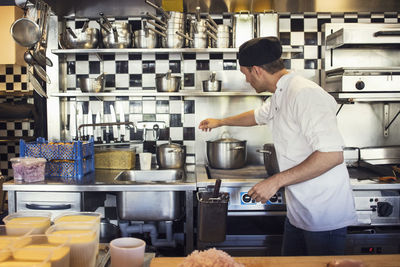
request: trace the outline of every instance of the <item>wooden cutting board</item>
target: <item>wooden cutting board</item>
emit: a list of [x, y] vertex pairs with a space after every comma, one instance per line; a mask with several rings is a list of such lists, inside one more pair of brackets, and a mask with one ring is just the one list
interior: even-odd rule
[[[368, 267], [400, 267], [400, 254], [393, 254], [389, 255], [360, 255], [338, 256], [318, 256], [296, 257], [234, 257], [235, 260], [243, 264], [247, 267], [256, 267], [260, 266], [265, 267], [326, 267], [329, 262], [338, 259], [346, 259], [361, 260]], [[155, 258], [150, 262], [150, 267], [175, 267], [182, 263], [184, 259], [175, 257], [171, 258], [161, 257], [159, 258]]]

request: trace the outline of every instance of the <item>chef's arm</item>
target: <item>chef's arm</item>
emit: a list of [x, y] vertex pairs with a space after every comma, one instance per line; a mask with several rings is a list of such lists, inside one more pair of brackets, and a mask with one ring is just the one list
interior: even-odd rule
[[315, 151], [307, 158], [303, 162], [296, 166], [282, 172], [278, 176], [279, 188], [285, 186], [294, 184], [308, 180], [316, 177], [321, 175], [326, 172], [338, 165], [342, 163], [344, 159], [342, 151], [332, 152], [325, 152]]
[[257, 125], [254, 115], [254, 110], [251, 110], [246, 112], [233, 116], [221, 119], [217, 119], [209, 118], [204, 120], [200, 122], [199, 127], [200, 130], [206, 131], [222, 126], [253, 126]]
[[326, 152], [315, 151], [311, 155], [298, 165], [289, 169], [276, 174], [258, 183], [249, 190], [248, 194], [254, 199], [263, 203], [267, 201], [282, 187], [298, 183], [317, 177], [343, 162], [343, 152]]

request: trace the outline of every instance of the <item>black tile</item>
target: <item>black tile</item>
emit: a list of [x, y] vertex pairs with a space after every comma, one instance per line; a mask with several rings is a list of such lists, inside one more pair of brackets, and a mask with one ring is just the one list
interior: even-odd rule
[[279, 18], [290, 18], [290, 14], [288, 13], [282, 13], [284, 14], [279, 14]]
[[169, 58], [169, 54], [163, 53], [157, 53], [155, 54], [156, 60], [168, 60]]
[[182, 127], [181, 116], [181, 114], [170, 114], [170, 127]]
[[75, 29], [79, 29], [83, 27], [85, 21], [75, 21]]
[[155, 73], [155, 61], [142, 61], [142, 69], [143, 73]]
[[14, 75], [14, 82], [21, 82], [21, 75]]
[[210, 53], [210, 59], [223, 59], [223, 53]]
[[173, 73], [180, 73], [181, 71], [181, 62], [179, 61], [171, 60], [169, 63], [169, 68], [172, 72]]
[[116, 61], [116, 73], [128, 73], [128, 61]]
[[317, 69], [318, 65], [317, 67], [317, 59], [306, 59], [304, 62], [304, 69]]
[[6, 83], [6, 90], [14, 90], [14, 88], [13, 83]]
[[82, 106], [83, 114], [88, 114], [89, 106], [89, 102], [87, 101], [83, 102], [82, 101]]
[[[76, 65], [75, 61], [68, 61], [67, 64], [67, 74], [76, 74]], [[90, 62], [89, 63], [90, 65]]]
[[130, 23], [128, 24], [131, 24], [132, 30], [133, 31], [142, 29], [141, 28], [141, 20], [132, 20], [128, 22]]
[[115, 59], [115, 55], [103, 55], [103, 60], [106, 61], [114, 61]]
[[291, 63], [290, 59], [283, 59], [283, 62], [286, 69], [290, 69], [291, 67]]
[[22, 86], [22, 90], [27, 90], [27, 83], [22, 83], [21, 86]]
[[140, 114], [142, 113], [142, 101], [138, 100], [131, 100], [129, 103], [130, 108], [129, 109], [131, 113]]
[[306, 13], [305, 15], [304, 13], [304, 18], [317, 18], [317, 14], [315, 13]]
[[183, 145], [183, 140], [171, 140], [172, 142], [178, 144]]
[[190, 87], [195, 85], [195, 82], [194, 73], [184, 73], [184, 86], [186, 87]]
[[318, 19], [317, 23], [318, 25], [318, 32], [320, 32], [323, 24], [328, 23], [332, 22], [331, 21], [331, 19], [329, 18], [325, 18], [321, 19]]
[[7, 154], [0, 154], [0, 161], [8, 161], [8, 157]]
[[384, 14], [384, 18], [397, 18], [398, 16], [397, 12], [393, 12], [389, 13], [385, 12]]
[[129, 86], [132, 87], [141, 87], [142, 85], [142, 75], [140, 74], [130, 74], [129, 77]]
[[116, 99], [116, 101], [129, 101], [129, 96], [117, 96]]
[[76, 85], [75, 85], [77, 89], [79, 87], [80, 89], [80, 85], [79, 82], [80, 78], [87, 78], [90, 76], [87, 74], [84, 74], [80, 75], [76, 75]]
[[156, 152], [156, 141], [147, 141], [143, 142], [143, 152], [149, 152], [153, 154], [157, 153]]
[[143, 130], [137, 130], [137, 131], [135, 134], [134, 129], [130, 129], [129, 132], [130, 140], [142, 140], [142, 138]]
[[196, 54], [194, 53], [183, 53], [183, 59], [186, 60], [196, 59]]
[[318, 58], [321, 59], [322, 57], [322, 47], [320, 44], [318, 47]]
[[92, 74], [100, 74], [100, 62], [96, 61], [89, 61], [89, 73]]
[[111, 74], [106, 74], [105, 77], [105, 86], [108, 87], [115, 87], [115, 75]]
[[304, 53], [302, 52], [298, 52], [300, 53], [291, 53], [291, 59], [303, 59], [304, 57]]
[[194, 114], [195, 112], [195, 101], [193, 100], [185, 100], [184, 103], [184, 113], [187, 114]]
[[143, 114], [143, 121], [156, 121], [156, 114]]
[[[29, 130], [22, 130], [22, 136], [29, 136]], [[31, 127], [32, 130], [34, 127]]]
[[305, 45], [317, 45], [318, 43], [318, 36], [317, 32], [305, 32], [304, 35], [305, 41]]
[[303, 32], [304, 30], [304, 20], [302, 19], [291, 19], [291, 31], [294, 32]]
[[290, 45], [290, 33], [288, 32], [283, 32], [281, 33], [280, 34], [280, 40], [282, 45]]
[[22, 122], [15, 122], [15, 129], [18, 130], [22, 130]]
[[0, 75], [0, 82], [4, 83], [5, 81], [6, 83], [6, 75]]
[[195, 127], [184, 127], [183, 130], [183, 139], [186, 140], [195, 140]]
[[113, 105], [115, 108], [115, 102], [113, 101], [103, 101], [103, 114], [111, 114], [110, 106]]
[[157, 100], [156, 103], [156, 113], [159, 114], [165, 113], [169, 113], [169, 101], [165, 100]]
[[6, 74], [13, 74], [13, 67], [11, 67], [7, 66], [6, 69]]
[[27, 68], [23, 66], [22, 68], [21, 66], [21, 74], [26, 74], [27, 72]]
[[[15, 151], [15, 146], [7, 146], [7, 153], [15, 153], [16, 149]], [[7, 136], [14, 136], [14, 134], [10, 135]], [[12, 131], [6, 131], [9, 132], [14, 132]]]
[[358, 18], [345, 18], [344, 21], [346, 23], [357, 23], [358, 22]]
[[128, 54], [129, 60], [140, 60], [142, 59], [142, 55], [138, 53], [130, 53]]
[[181, 97], [179, 96], [171, 96], [170, 95], [169, 100], [181, 100]]
[[76, 61], [88, 61], [89, 57], [87, 54], [77, 54], [76, 57]]
[[384, 23], [384, 18], [371, 18], [371, 23]]
[[[371, 13], [359, 13], [357, 14], [358, 18], [371, 18]], [[397, 17], [397, 15], [394, 16]]]
[[331, 13], [331, 18], [344, 18], [344, 13]]
[[160, 140], [169, 140], [170, 136], [170, 133], [169, 128], [164, 128], [166, 129], [160, 129], [159, 141]]
[[226, 70], [236, 70], [237, 68], [237, 60], [223, 60], [223, 69]]
[[223, 19], [213, 19], [216, 24], [218, 25], [223, 24]]
[[105, 212], [104, 216], [110, 220], [116, 220], [118, 219], [117, 212], [117, 207], [104, 207], [104, 212]]
[[209, 60], [196, 60], [196, 70], [209, 70]]

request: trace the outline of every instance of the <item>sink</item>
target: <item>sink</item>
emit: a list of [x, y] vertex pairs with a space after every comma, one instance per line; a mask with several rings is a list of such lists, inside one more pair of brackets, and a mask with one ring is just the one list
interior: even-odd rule
[[151, 186], [156, 183], [165, 183], [184, 180], [185, 174], [184, 170], [178, 169], [168, 169], [164, 170], [130, 170], [121, 172], [115, 177], [115, 181], [117, 182], [129, 184], [144, 183], [149, 184], [147, 191], [122, 191], [117, 193], [117, 206], [119, 219], [125, 220], [142, 221], [170, 221], [180, 218], [182, 211], [182, 192], [174, 191], [152, 191]]
[[167, 169], [163, 170], [129, 170], [120, 172], [115, 178], [116, 181], [129, 182], [147, 183], [160, 182], [167, 182], [180, 181], [184, 178], [185, 174], [183, 170], [179, 169]]

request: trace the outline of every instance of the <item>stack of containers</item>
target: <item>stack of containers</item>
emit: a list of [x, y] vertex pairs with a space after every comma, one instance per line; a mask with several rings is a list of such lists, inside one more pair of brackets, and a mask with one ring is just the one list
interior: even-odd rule
[[230, 40], [231, 30], [229, 25], [225, 25], [221, 24], [217, 26], [217, 36], [216, 47], [219, 48], [229, 48], [230, 46]]
[[172, 11], [168, 13], [168, 18], [166, 18], [166, 23], [165, 21], [166, 27], [166, 33], [165, 31], [166, 36], [162, 40], [162, 46], [168, 48], [179, 48], [183, 47], [184, 43], [184, 38], [176, 33], [177, 32], [182, 33], [180, 34], [185, 34], [185, 17], [184, 13], [179, 12], [175, 11]]
[[5, 224], [7, 235], [18, 236], [28, 234], [44, 234], [46, 230], [50, 227], [51, 221], [51, 213], [48, 212], [31, 211], [27, 212], [19, 212], [8, 215], [2, 220]]
[[88, 142], [79, 141], [63, 142], [48, 142], [43, 138], [38, 138], [36, 142], [25, 142], [24, 140], [20, 140], [20, 157], [26, 157], [43, 158], [47, 160], [45, 174], [48, 176], [63, 177], [77, 179], [81, 179], [86, 174], [94, 171], [94, 141], [92, 137]]

